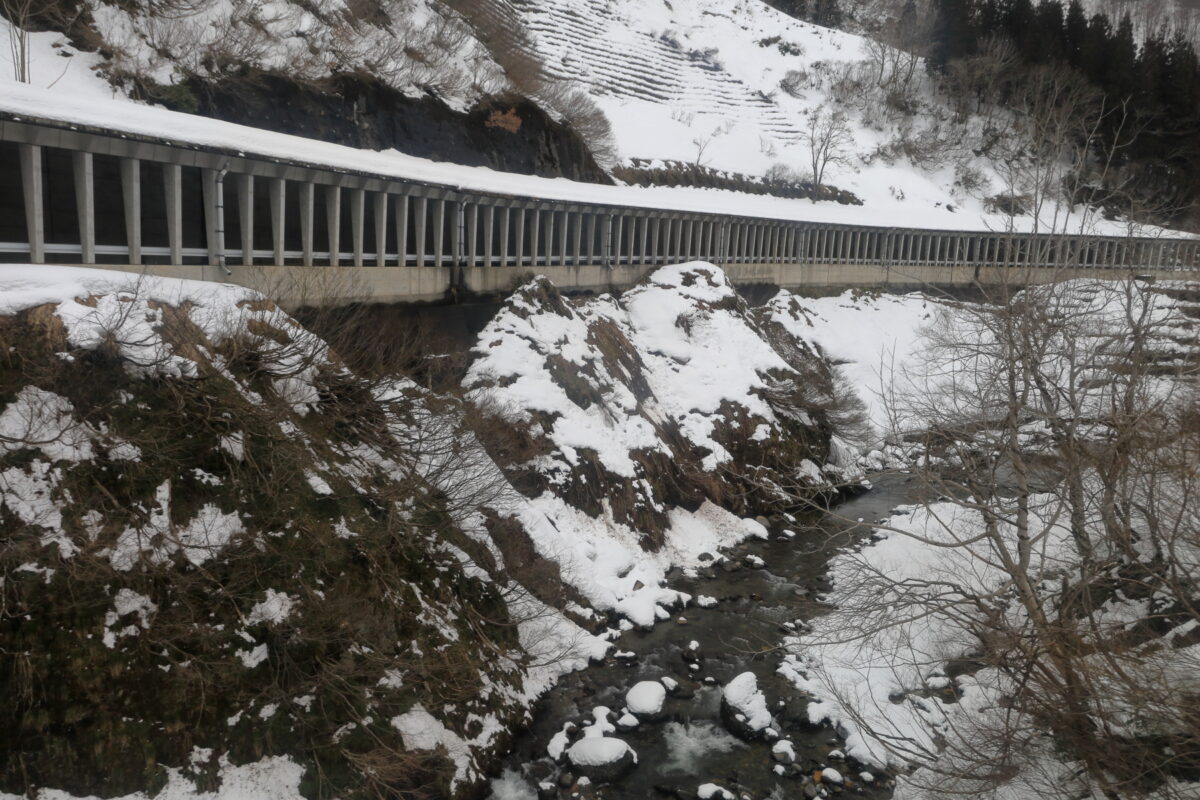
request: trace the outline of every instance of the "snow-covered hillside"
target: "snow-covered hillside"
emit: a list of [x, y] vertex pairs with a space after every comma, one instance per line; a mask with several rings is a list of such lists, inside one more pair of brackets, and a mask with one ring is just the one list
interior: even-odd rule
[[[1009, 652], [994, 643], [998, 630], [1033, 630], [1038, 606], [1056, 609], [1055, 637], [1080, 637], [1092, 688], [1086, 713], [1096, 728], [1117, 740], [1177, 736], [1181, 725], [1174, 703], [1190, 704], [1200, 658], [1191, 599], [1200, 552], [1193, 509], [1195, 372], [1200, 359], [1200, 310], [1195, 283], [1079, 280], [1028, 289], [1013, 300], [1012, 317], [995, 306], [926, 297], [852, 294], [816, 299], [781, 297], [773, 302], [803, 309], [794, 332], [836, 362], [867, 403], [878, 432], [897, 441], [905, 433], [916, 504], [899, 507], [877, 522], [871, 538], [835, 556], [831, 565], [833, 611], [794, 638], [779, 670], [812, 698], [806, 711], [813, 721], [830, 719], [846, 736], [846, 756], [866, 768], [920, 767], [898, 778], [897, 795], [914, 799], [968, 791], [990, 798], [1025, 798], [1060, 792], [1089, 796], [1098, 784], [1085, 747], [1063, 747], [1060, 729], [1039, 718], [1037, 692], [1030, 691]], [[1144, 768], [1166, 780], [1146, 783], [1149, 797], [1194, 795], [1195, 785], [1177, 781], [1170, 765]], [[983, 775], [981, 753], [994, 753], [1001, 736], [1009, 736], [1011, 769], [1002, 780]], [[1188, 578], [1177, 595], [1157, 582], [1152, 565], [1167, 559]], [[1022, 394], [1017, 414], [1005, 387], [1031, 374], [1047, 391]], [[1040, 475], [1030, 484], [1023, 460], [1058, 464], [1065, 477]], [[1038, 600], [1016, 600], [1012, 581], [1025, 572]], [[1017, 326], [1038, 348], [1025, 352], [1003, 336]], [[1111, 506], [1130, 508], [1125, 528], [1112, 525]], [[1083, 451], [1091, 458], [1076, 474], [1062, 466]], [[1083, 586], [1096, 596], [1066, 611]], [[1040, 651], [1032, 662], [1047, 670], [1052, 657]], [[1120, 666], [1111, 674], [1095, 666], [1106, 658]], [[1129, 542], [1111, 532], [1126, 529]]]
[[[453, 107], [465, 108], [481, 96], [510, 88], [506, 77], [461, 17], [436, 0], [389, 0], [375, 15], [336, 0], [297, 3], [292, 0], [201, 0], [184, 4], [115, 4], [91, 0], [80, 4], [94, 36], [88, 43], [101, 52], [82, 52], [54, 32], [31, 33], [27, 46], [27, 81], [34, 86], [121, 94], [134, 88], [134, 83], [169, 85], [193, 76], [212, 81], [249, 70], [280, 71], [300, 82], [315, 82], [340, 74], [362, 72], [407, 95], [418, 97], [432, 90]], [[0, 52], [0, 69], [4, 80], [12, 80], [19, 69], [18, 46]], [[0, 19], [0, 25], [9, 39], [13, 22]]]
[[[801, 177], [811, 173], [809, 134], [814, 115], [842, 112], [847, 116], [845, 163], [831, 165], [825, 181], [856, 194], [866, 202], [857, 218], [879, 220], [920, 208], [934, 226], [957, 215], [978, 219], [985, 209], [980, 199], [1002, 189], [987, 161], [949, 152], [921, 166], [887, 151], [906, 136], [920, 138], [923, 130], [943, 132], [948, 107], [924, 83], [923, 67], [917, 67], [913, 91], [923, 107], [913, 115], [889, 115], [883, 93], [874, 92], [868, 40], [860, 36], [799, 21], [756, 0], [695, 0], [686, 3], [651, 0], [488, 0], [525, 25], [542, 66], [556, 79], [588, 90], [611, 120], [621, 160], [677, 161], [759, 177], [781, 167]], [[995, 181], [990, 192], [963, 175], [969, 169]]]

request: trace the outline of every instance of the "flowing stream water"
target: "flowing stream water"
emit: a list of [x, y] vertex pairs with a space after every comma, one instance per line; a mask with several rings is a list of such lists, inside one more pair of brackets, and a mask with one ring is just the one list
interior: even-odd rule
[[[729, 566], [718, 565], [692, 578], [677, 571], [669, 576], [670, 587], [719, 600], [713, 608], [690, 606], [648, 630], [630, 630], [617, 641], [614, 650], [634, 653], [635, 660], [610, 660], [564, 677], [535, 707], [533, 725], [516, 740], [503, 765], [507, 778], [495, 795], [496, 800], [531, 796], [529, 789], [511, 787], [554, 783], [555, 790], [543, 789], [542, 797], [597, 797], [626, 800], [661, 797], [695, 798], [699, 785], [712, 782], [750, 798], [803, 798], [814, 791], [803, 778], [827, 763], [853, 778], [846, 788], [825, 786], [827, 792], [881, 799], [889, 793], [883, 775], [870, 785], [857, 780], [858, 768], [828, 757], [843, 745], [832, 728], [808, 723], [805, 699], [778, 672], [786, 623], [812, 619], [828, 608], [814, 598], [829, 588], [824, 576], [831, 553], [869, 531], [870, 524], [912, 498], [912, 486], [905, 475], [882, 476], [869, 491], [841, 503], [829, 513], [793, 524], [772, 525], [770, 540], [750, 540], [726, 555]], [[580, 725], [590, 722], [597, 705], [611, 709], [614, 723], [625, 704], [625, 694], [636, 682], [667, 677], [678, 682], [683, 696], [667, 696], [662, 718], [616, 734], [638, 753], [638, 766], [615, 783], [578, 785], [570, 766], [558, 764], [547, 755], [548, 743], [568, 720]], [[778, 775], [769, 740], [744, 741], [731, 735], [720, 720], [721, 686], [745, 670], [754, 672], [771, 708], [779, 733], [795, 744], [796, 764]], [[762, 558], [765, 568], [745, 566], [746, 556]], [[782, 528], [795, 530], [795, 538], [784, 538]], [[699, 654], [698, 669], [688, 665]]]

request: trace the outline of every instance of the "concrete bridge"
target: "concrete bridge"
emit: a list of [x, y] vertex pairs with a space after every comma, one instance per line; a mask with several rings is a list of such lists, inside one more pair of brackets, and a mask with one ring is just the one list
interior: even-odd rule
[[242, 284], [266, 290], [285, 304], [422, 301], [504, 292], [529, 271], [544, 273], [565, 290], [602, 290], [631, 285], [657, 265], [700, 259], [720, 264], [736, 283], [786, 287], [997, 283], [1019, 273], [1021, 283], [1078, 275], [1124, 275], [1200, 279], [1200, 239], [1101, 237], [853, 226], [707, 213], [519, 196], [409, 180], [386, 174], [156, 135], [150, 136], [58, 118], [40, 118], [0, 108], [0, 259], [87, 265]]

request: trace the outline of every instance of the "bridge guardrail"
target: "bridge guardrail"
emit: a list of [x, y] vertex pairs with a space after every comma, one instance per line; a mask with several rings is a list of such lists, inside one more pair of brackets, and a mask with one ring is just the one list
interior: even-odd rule
[[199, 148], [191, 148], [12, 118], [0, 123], [0, 204], [12, 213], [0, 214], [0, 258], [138, 267], [149, 264], [348, 266], [474, 268], [633, 267], [702, 259], [722, 265], [874, 265], [886, 268], [953, 266], [1200, 271], [1200, 239], [907, 229], [864, 225], [843, 225], [578, 203], [486, 193]]

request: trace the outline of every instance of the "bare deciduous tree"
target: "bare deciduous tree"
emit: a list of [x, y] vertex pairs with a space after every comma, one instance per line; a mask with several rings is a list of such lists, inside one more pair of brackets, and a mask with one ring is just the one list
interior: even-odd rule
[[17, 82], [26, 83], [31, 82], [29, 42], [29, 29], [35, 10], [42, 4], [36, 0], [0, 0], [0, 13], [9, 21], [8, 30], [9, 46], [14, 78]]
[[815, 109], [808, 119], [804, 133], [804, 139], [807, 146], [812, 179], [817, 188], [824, 185], [827, 170], [832, 165], [848, 164], [849, 148], [852, 143], [849, 126], [845, 115], [839, 111], [834, 111], [824, 108]]

